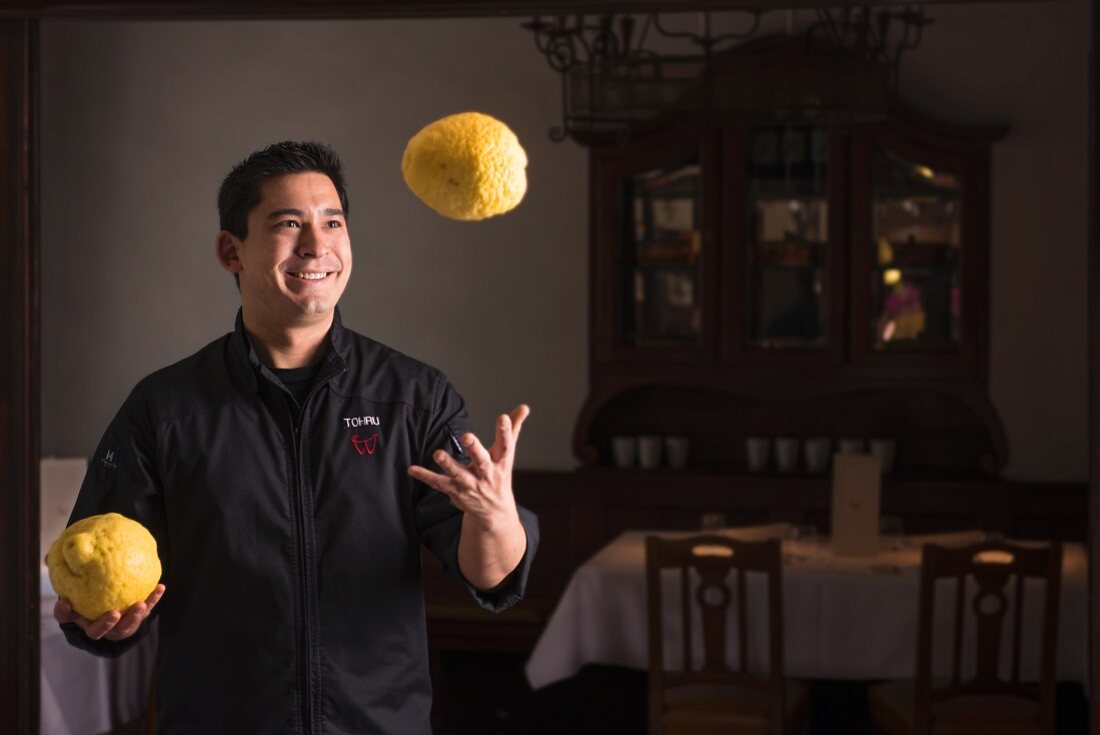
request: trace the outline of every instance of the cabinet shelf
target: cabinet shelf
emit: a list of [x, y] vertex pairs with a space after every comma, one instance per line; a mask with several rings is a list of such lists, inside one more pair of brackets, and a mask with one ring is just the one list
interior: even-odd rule
[[822, 270], [825, 266], [818, 264], [778, 264], [757, 262], [753, 262], [749, 264], [755, 268], [763, 270], [792, 271], [805, 271]]
[[766, 240], [752, 239], [749, 244], [759, 247], [781, 247], [785, 246], [818, 248], [830, 245], [829, 240], [803, 240], [797, 239], [775, 240]]
[[923, 271], [934, 272], [949, 271], [957, 269], [957, 264], [953, 263], [942, 263], [940, 264], [930, 264], [912, 265], [902, 264], [876, 265], [872, 268], [879, 272], [884, 272], [896, 270], [906, 272], [918, 272]]
[[819, 268], [824, 267], [824, 249], [829, 246], [829, 242], [805, 241], [757, 241], [749, 245], [749, 264], [759, 267], [796, 268]]
[[794, 188], [776, 184], [761, 184], [767, 180], [759, 179], [752, 179], [748, 186], [748, 192], [750, 199], [780, 201], [792, 200], [805, 201], [819, 201], [828, 199], [828, 191], [822, 191], [818, 186]]
[[787, 190], [774, 187], [759, 187], [749, 183], [749, 198], [754, 201], [828, 201], [828, 193], [821, 191], [804, 192]]
[[634, 268], [647, 271], [695, 271], [698, 267], [697, 263], [693, 260], [653, 259], [645, 258], [638, 258], [634, 264]]
[[942, 202], [958, 202], [963, 198], [960, 191], [947, 189], [930, 185], [918, 185], [912, 187], [876, 186], [874, 193], [874, 202], [878, 204], [926, 199], [930, 199]]
[[910, 242], [905, 240], [888, 240], [891, 247], [897, 250], [903, 250], [907, 248], [940, 248], [952, 250], [958, 250], [959, 246], [954, 243], [949, 242], [921, 241]]

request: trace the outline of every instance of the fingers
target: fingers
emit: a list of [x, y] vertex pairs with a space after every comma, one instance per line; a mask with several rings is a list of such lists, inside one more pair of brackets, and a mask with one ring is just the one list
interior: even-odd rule
[[494, 461], [490, 454], [478, 439], [473, 433], [466, 433], [463, 437], [463, 444], [469, 452], [471, 456], [471, 462], [467, 469], [471, 470], [477, 477], [486, 478], [490, 475]]
[[495, 428], [495, 441], [487, 450], [474, 433], [468, 432], [461, 437], [462, 444], [472, 457], [469, 465], [463, 465], [442, 449], [433, 453], [433, 459], [444, 472], [447, 477], [411, 464], [408, 471], [411, 476], [435, 489], [449, 494], [477, 488], [478, 481], [489, 478], [493, 470], [493, 465], [508, 456], [510, 462], [522, 425], [531, 412], [527, 404], [521, 404], [507, 414], [502, 414], [498, 417]]
[[83, 629], [87, 637], [93, 640], [97, 640], [105, 636], [122, 618], [122, 614], [116, 610], [110, 610], [95, 621], [89, 621], [81, 617], [77, 622]]
[[519, 436], [522, 425], [530, 414], [530, 407], [526, 404], [520, 404], [509, 414], [512, 421], [513, 441], [517, 441]]
[[146, 601], [145, 601], [149, 608], [150, 613], [164, 593], [166, 588], [164, 584], [158, 584], [150, 594]]
[[471, 470], [451, 456], [447, 451], [437, 449], [433, 454], [433, 459], [450, 479], [457, 490], [467, 490], [476, 487], [477, 479]]
[[145, 600], [134, 603], [124, 615], [116, 610], [109, 611], [95, 621], [88, 620], [74, 611], [68, 601], [63, 598], [58, 599], [54, 607], [54, 617], [61, 623], [76, 623], [89, 639], [96, 640], [103, 638], [113, 641], [124, 639], [134, 634], [164, 594], [165, 585], [159, 583]]
[[520, 430], [530, 411], [529, 407], [525, 404], [521, 404], [508, 414], [503, 414], [497, 419], [496, 434], [496, 439], [493, 446], [492, 456], [494, 461], [500, 461], [503, 457], [508, 457], [514, 452], [515, 444], [518, 438]]
[[141, 624], [151, 613], [153, 609], [163, 596], [166, 585], [158, 584], [146, 599], [133, 605], [104, 636], [109, 640], [120, 640], [131, 636], [136, 633]]
[[457, 486], [453, 480], [443, 475], [428, 470], [422, 467], [414, 465], [410, 465], [407, 471], [409, 475], [433, 489], [452, 497], [458, 494], [459, 490]]
[[498, 462], [506, 455], [511, 442], [510, 440], [511, 434], [510, 430], [511, 424], [509, 415], [503, 414], [496, 419], [494, 442], [490, 450], [492, 461]]
[[64, 623], [77, 622], [77, 619], [83, 619], [74, 612], [66, 599], [59, 597], [54, 606], [53, 613], [55, 619], [60, 623]]
[[148, 605], [143, 601], [136, 603], [129, 608], [126, 613], [119, 618], [115, 624], [104, 633], [103, 637], [109, 640], [116, 641], [126, 638], [134, 634], [149, 612]]

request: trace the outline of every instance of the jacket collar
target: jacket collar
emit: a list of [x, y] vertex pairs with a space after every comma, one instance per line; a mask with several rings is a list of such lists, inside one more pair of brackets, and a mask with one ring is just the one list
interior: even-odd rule
[[[274, 380], [274, 376], [266, 366], [262, 364], [244, 328], [243, 321], [243, 309], [239, 308], [236, 316], [234, 333], [230, 337], [230, 370], [243, 393], [250, 396], [258, 390], [258, 375], [262, 375], [269, 380]], [[323, 359], [324, 366], [318, 379], [325, 380], [346, 370], [350, 349], [350, 337], [342, 324], [339, 308], [335, 306], [331, 328], [326, 336], [328, 348]]]

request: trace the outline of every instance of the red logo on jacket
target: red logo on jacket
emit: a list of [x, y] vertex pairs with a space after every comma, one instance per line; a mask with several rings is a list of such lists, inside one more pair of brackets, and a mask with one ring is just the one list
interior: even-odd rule
[[357, 431], [351, 436], [351, 443], [359, 455], [373, 455], [377, 446], [379, 439], [379, 432], [374, 432], [368, 439], [360, 439]]

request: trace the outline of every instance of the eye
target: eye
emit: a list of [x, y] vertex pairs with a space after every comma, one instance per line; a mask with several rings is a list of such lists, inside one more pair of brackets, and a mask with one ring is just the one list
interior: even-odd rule
[[278, 223], [278, 226], [291, 225], [298, 226], [297, 222], [293, 220], [285, 220]]
[[326, 224], [330, 225], [334, 225], [335, 227], [333, 228], [338, 228], [342, 227], [342, 222], [335, 220], [330, 221]]

